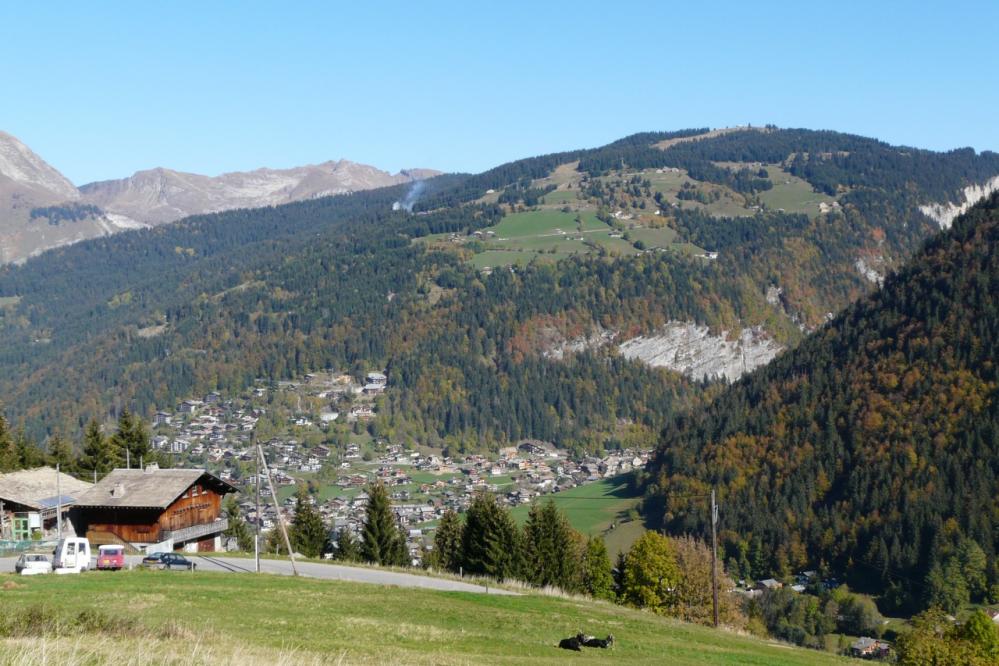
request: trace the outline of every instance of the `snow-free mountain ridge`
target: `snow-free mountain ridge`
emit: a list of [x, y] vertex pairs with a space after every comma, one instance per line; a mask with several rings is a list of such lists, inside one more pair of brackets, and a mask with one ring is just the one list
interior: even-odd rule
[[[434, 176], [440, 173], [429, 169], [412, 169], [393, 174], [368, 165], [342, 160], [285, 169], [262, 168], [251, 171], [208, 176], [159, 168], [140, 171], [127, 178], [90, 183], [77, 188], [57, 170], [12, 135], [0, 131], [0, 263], [19, 262], [46, 250], [121, 231], [172, 222], [191, 215], [282, 204], [308, 199], [396, 185]], [[50, 206], [66, 210], [46, 211]]]

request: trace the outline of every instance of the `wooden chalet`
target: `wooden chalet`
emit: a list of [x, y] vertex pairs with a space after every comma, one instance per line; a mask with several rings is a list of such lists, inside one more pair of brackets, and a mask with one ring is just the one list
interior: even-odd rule
[[116, 469], [78, 499], [74, 508], [74, 523], [78, 535], [87, 537], [93, 545], [119, 543], [141, 552], [158, 552], [176, 550], [209, 552], [221, 549], [221, 534], [228, 526], [228, 519], [221, 516], [223, 496], [238, 489], [204, 470], [192, 469], [161, 469], [152, 464], [143, 469]]

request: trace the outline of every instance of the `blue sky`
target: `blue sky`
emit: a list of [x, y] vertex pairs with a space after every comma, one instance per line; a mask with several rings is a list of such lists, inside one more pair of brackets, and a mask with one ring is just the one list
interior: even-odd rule
[[842, 130], [935, 150], [966, 146], [999, 151], [999, 39], [999, 4], [993, 1], [932, 3], [895, 2], [701, 2], [434, 2], [386, 3], [60, 2], [0, 3], [0, 129], [16, 135], [76, 183], [125, 176], [139, 169], [161, 166], [209, 174], [267, 166], [284, 167], [343, 157], [392, 170], [413, 166], [474, 172], [523, 156], [601, 144], [636, 131], [752, 123]]

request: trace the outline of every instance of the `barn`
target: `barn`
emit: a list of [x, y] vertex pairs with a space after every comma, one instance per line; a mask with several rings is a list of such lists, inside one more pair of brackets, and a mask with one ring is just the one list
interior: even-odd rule
[[68, 521], [70, 509], [78, 497], [87, 492], [93, 485], [46, 466], [33, 469], [0, 474], [0, 540], [28, 541], [34, 538], [51, 539], [58, 538], [59, 511], [62, 511], [63, 528], [66, 533], [73, 533]]
[[222, 533], [228, 526], [228, 519], [222, 516], [222, 500], [225, 495], [237, 491], [235, 487], [204, 470], [194, 469], [161, 469], [155, 465], [149, 465], [142, 469], [115, 469], [78, 499], [73, 509], [73, 523], [79, 536], [87, 537], [92, 545], [121, 544], [136, 552], [160, 552], [174, 550], [201, 552], [220, 550]]

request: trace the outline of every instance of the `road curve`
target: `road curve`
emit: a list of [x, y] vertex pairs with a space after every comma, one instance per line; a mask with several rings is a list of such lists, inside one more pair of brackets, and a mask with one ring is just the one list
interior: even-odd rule
[[[337, 580], [402, 587], [505, 595], [516, 595], [517, 593], [494, 587], [490, 587], [454, 580], [386, 570], [312, 562], [297, 562], [298, 573], [306, 577], [329, 580]], [[240, 573], [254, 573], [254, 563], [253, 559], [209, 555], [185, 554], [197, 563], [197, 571]], [[261, 573], [288, 575], [293, 573], [290, 561], [261, 559]], [[14, 573], [15, 557], [0, 558], [0, 573]], [[128, 556], [128, 566], [137, 566], [141, 559], [137, 556]]]

